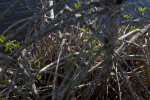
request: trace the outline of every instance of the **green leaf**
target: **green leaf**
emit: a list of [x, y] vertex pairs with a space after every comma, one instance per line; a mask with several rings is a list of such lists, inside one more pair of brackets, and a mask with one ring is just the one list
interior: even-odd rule
[[37, 75], [37, 79], [40, 80], [41, 80], [42, 76], [43, 75]]
[[30, 62], [37, 61], [38, 61], [44, 58], [44, 56], [40, 56], [42, 57], [35, 58], [31, 60], [30, 61]]
[[84, 42], [87, 42], [89, 40], [87, 39], [80, 39]]
[[30, 60], [30, 62], [37, 61], [36, 57], [35, 59]]
[[124, 18], [132, 18], [132, 16], [126, 14], [125, 16], [124, 14]]
[[75, 2], [73, 5], [77, 10], [81, 5], [79, 1], [77, 1], [77, 5]]
[[5, 52], [9, 51], [7, 50], [12, 50], [14, 48], [18, 47], [20, 43], [21, 42], [19, 42], [15, 40], [11, 41], [10, 40], [8, 41], [7, 42], [4, 46], [6, 47]]
[[73, 5], [77, 10], [78, 6], [77, 4], [73, 4]]
[[37, 59], [40, 60], [44, 58], [44, 56], [42, 56]]
[[144, 10], [140, 7], [138, 7], [139, 12], [140, 11], [142, 11]]
[[41, 62], [38, 62], [38, 66], [36, 67], [40, 68], [41, 66]]
[[0, 84], [1, 83], [4, 84], [8, 84], [10, 83], [6, 80], [1, 80]]
[[92, 50], [94, 50], [98, 49], [98, 46], [96, 44]]
[[134, 30], [135, 28], [135, 26], [131, 26], [130, 30], [128, 31], [130, 32]]
[[126, 25], [121, 26], [124, 28], [122, 29], [126, 29], [127, 28]]
[[90, 0], [89, 0], [85, 3], [90, 4]]
[[135, 26], [131, 26], [131, 30], [134, 30], [135, 28]]
[[122, 8], [121, 6], [121, 10], [124, 10], [123, 6]]
[[20, 61], [21, 60], [21, 56], [19, 56], [17, 60]]
[[146, 7], [144, 7], [143, 10], [144, 11], [148, 8]]
[[[94, 50], [98, 49], [98, 42], [96, 42], [96, 44], [93, 48], [92, 50]], [[94, 40], [96, 39], [92, 40], [93, 44], [96, 40]]]
[[6, 36], [2, 35], [0, 37], [0, 43], [1, 43], [9, 36], [11, 32], [9, 32]]
[[87, 27], [84, 27], [80, 29], [84, 30], [82, 31], [87, 31]]
[[90, 37], [89, 35], [87, 39], [80, 39], [84, 42], [87, 42]]
[[0, 43], [2, 43], [5, 39], [4, 35], [1, 35], [0, 38]]
[[147, 8], [148, 7], [141, 8], [143, 7], [138, 7], [138, 10], [142, 12], [144, 12]]

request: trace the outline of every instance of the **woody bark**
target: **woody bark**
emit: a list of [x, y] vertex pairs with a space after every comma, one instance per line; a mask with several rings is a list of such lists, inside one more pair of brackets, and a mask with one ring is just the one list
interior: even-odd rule
[[108, 2], [107, 0], [106, 0], [108, 4], [109, 6], [110, 4], [109, 10], [110, 14], [109, 12], [109, 18], [108, 23], [106, 27], [105, 36], [106, 36], [104, 40], [104, 43], [106, 47], [106, 55], [105, 57], [106, 61], [105, 68], [107, 69], [107, 73], [110, 73], [112, 69], [113, 64], [112, 62], [113, 58], [112, 54], [113, 55], [115, 49], [118, 36], [118, 27], [119, 23], [120, 13], [117, 12], [120, 10], [120, 5], [118, 5], [112, 4], [115, 2], [112, 0]]

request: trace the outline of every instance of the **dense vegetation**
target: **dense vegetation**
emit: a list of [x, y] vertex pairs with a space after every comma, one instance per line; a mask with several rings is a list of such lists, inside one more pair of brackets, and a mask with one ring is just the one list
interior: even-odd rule
[[[105, 0], [95, 1], [88, 0], [85, 2], [77, 1], [71, 7], [66, 4], [65, 0], [58, 0], [58, 2], [54, 2], [50, 0], [43, 0], [41, 10], [33, 16], [20, 20], [9, 27], [1, 34], [0, 39], [0, 98], [2, 99], [18, 100], [22, 99], [37, 100], [107, 100], [149, 100], [150, 96], [150, 22], [150, 16], [144, 14], [148, 7], [138, 7], [134, 5], [125, 5], [129, 0], [123, 2], [118, 4], [114, 2], [116, 0]], [[17, 0], [0, 15], [0, 21], [2, 21], [8, 13], [25, 0]], [[12, 39], [15, 37], [26, 28], [28, 29], [25, 40], [22, 42]], [[132, 14], [128, 13], [128, 9], [135, 10], [141, 13], [140, 17], [135, 18]], [[18, 26], [14, 31], [14, 27]]]

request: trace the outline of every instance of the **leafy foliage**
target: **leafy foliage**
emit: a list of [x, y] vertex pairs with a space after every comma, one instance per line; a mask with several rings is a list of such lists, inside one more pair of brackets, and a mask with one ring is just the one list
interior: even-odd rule
[[41, 80], [42, 76], [43, 75], [37, 75], [37, 79], [40, 80]]
[[81, 6], [81, 2], [80, 4], [79, 0], [77, 0], [77, 3], [74, 3], [73, 6], [77, 9]]
[[138, 7], [138, 10], [143, 13], [142, 14], [144, 17], [144, 12], [147, 8], [148, 7], [141, 8], [143, 7]]
[[8, 84], [10, 83], [6, 80], [1, 80], [0, 83], [4, 84]]
[[130, 32], [134, 30], [135, 28], [135, 26], [131, 26], [130, 30], [128, 31]]
[[133, 17], [127, 14], [126, 15], [125, 13], [124, 18], [128, 18], [126, 19], [131, 18]]
[[41, 60], [45, 57], [40, 55], [42, 54], [40, 53], [39, 53], [37, 58], [35, 58], [29, 61], [31, 62], [35, 62], [33, 61], [37, 62], [38, 62], [38, 63], [37, 67], [40, 68], [41, 68], [42, 65], [41, 64], [40, 60]]
[[7, 42], [4, 46], [6, 47], [5, 52], [10, 51], [15, 48], [18, 47], [19, 47], [20, 42], [19, 42], [15, 40], [11, 41], [10, 40], [8, 41]]
[[[19, 47], [20, 42], [19, 42], [16, 40], [11, 40], [13, 41], [8, 40], [6, 43], [5, 45], [4, 43], [5, 48], [5, 52], [10, 51], [15, 48], [18, 47]], [[0, 36], [0, 43], [1, 43], [8, 37], [10, 33], [5, 36], [3, 35]]]
[[122, 8], [121, 6], [121, 10], [124, 10], [123, 6]]

